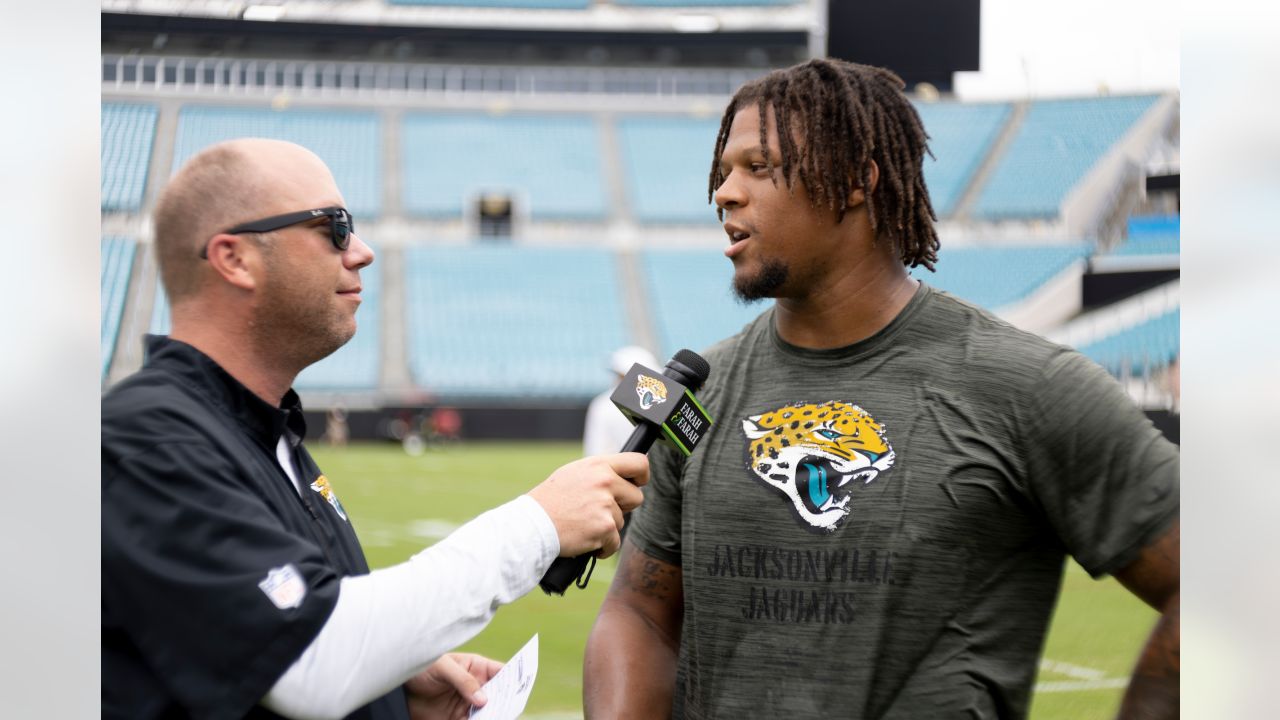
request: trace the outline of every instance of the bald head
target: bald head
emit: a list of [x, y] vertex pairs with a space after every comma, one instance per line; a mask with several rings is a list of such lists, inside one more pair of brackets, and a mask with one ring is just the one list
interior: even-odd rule
[[266, 216], [303, 209], [308, 190], [314, 191], [317, 183], [326, 183], [337, 194], [336, 185], [327, 167], [314, 153], [296, 144], [277, 140], [250, 138], [223, 142], [207, 148], [191, 158], [171, 179], [159, 198], [154, 212], [156, 252], [162, 280], [171, 303], [178, 303], [196, 293], [204, 280], [211, 277], [199, 255], [211, 237], [236, 225]]

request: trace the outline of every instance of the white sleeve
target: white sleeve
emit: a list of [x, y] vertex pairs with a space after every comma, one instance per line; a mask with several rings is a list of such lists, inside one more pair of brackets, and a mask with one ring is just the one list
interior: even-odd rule
[[288, 718], [341, 718], [395, 687], [482, 630], [498, 608], [531, 591], [559, 553], [559, 540], [553, 523], [538, 502], [526, 495], [481, 515], [406, 562], [365, 575], [343, 578], [335, 609], [312, 642], [262, 699], [262, 706]]

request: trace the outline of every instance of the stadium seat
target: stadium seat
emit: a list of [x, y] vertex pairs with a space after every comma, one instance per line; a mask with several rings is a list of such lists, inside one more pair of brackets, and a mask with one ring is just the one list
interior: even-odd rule
[[380, 120], [375, 113], [350, 110], [294, 110], [278, 111], [269, 109], [187, 106], [180, 111], [174, 154], [174, 172], [195, 153], [214, 143], [238, 137], [260, 137], [291, 141], [312, 150], [328, 165], [358, 225], [361, 218], [373, 218], [380, 214], [383, 176]]
[[416, 384], [438, 396], [448, 398], [518, 397], [587, 398], [607, 387], [612, 378], [607, 369], [607, 358], [614, 349], [632, 342], [618, 289], [616, 259], [611, 251], [595, 248], [481, 246], [415, 247], [405, 251], [408, 342], [410, 371]]
[[1130, 218], [1128, 222], [1128, 239], [1111, 251], [1113, 255], [1175, 255], [1180, 253], [1180, 220], [1178, 215]]
[[996, 310], [1020, 301], [1090, 252], [1090, 246], [1082, 243], [1065, 245], [1042, 246], [974, 247], [949, 248], [944, 244], [936, 264], [936, 274], [921, 267], [912, 270], [912, 275], [933, 286], [989, 310]]
[[714, 206], [707, 201], [708, 178], [720, 120], [643, 116], [621, 117], [617, 122], [618, 138], [628, 197], [636, 221], [644, 223], [718, 223]]
[[402, 134], [403, 204], [406, 212], [427, 217], [457, 217], [463, 215], [466, 204], [485, 192], [508, 194], [535, 219], [602, 220], [608, 215], [600, 140], [595, 118], [587, 115], [523, 115], [499, 117], [479, 114], [409, 114], [404, 117]]
[[100, 299], [102, 379], [106, 377], [111, 361], [121, 325], [123, 311], [129, 287], [136, 245], [131, 238], [111, 236], [101, 238]]
[[744, 306], [736, 301], [732, 291], [733, 266], [720, 249], [649, 249], [642, 252], [642, 264], [645, 275], [649, 310], [663, 357], [669, 357], [676, 351], [683, 348], [701, 352], [716, 342], [736, 333], [770, 305], [767, 301]]
[[156, 106], [108, 102], [101, 105], [101, 210], [106, 211], [138, 211], [142, 206], [150, 164], [158, 112]]
[[1008, 118], [1012, 106], [1007, 103], [978, 103], [941, 102], [937, 103], [914, 103], [929, 137], [928, 144], [932, 157], [927, 153], [924, 160], [924, 173], [932, 204], [937, 215], [941, 218], [950, 216]]
[[1047, 100], [1032, 103], [1006, 154], [997, 166], [979, 195], [974, 211], [974, 216], [990, 220], [1055, 218], [1063, 201], [1071, 190], [1155, 102], [1156, 96], [1119, 96], [1081, 99]]
[[1101, 365], [1114, 375], [1141, 375], [1144, 371], [1162, 368], [1168, 365], [1179, 356], [1180, 348], [1180, 307], [1151, 318], [1137, 325], [1079, 348], [1080, 352]]

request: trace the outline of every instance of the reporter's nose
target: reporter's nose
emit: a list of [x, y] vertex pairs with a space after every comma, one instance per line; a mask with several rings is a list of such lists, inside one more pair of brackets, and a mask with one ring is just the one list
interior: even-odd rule
[[364, 243], [358, 233], [352, 232], [349, 245], [343, 254], [343, 262], [346, 267], [353, 270], [359, 270], [372, 264], [375, 258], [375, 254], [371, 247]]

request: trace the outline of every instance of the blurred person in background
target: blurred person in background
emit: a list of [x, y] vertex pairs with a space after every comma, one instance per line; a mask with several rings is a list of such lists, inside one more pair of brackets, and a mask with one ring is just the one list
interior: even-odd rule
[[156, 251], [174, 319], [169, 337], [148, 337], [144, 367], [109, 391], [102, 400], [102, 715], [111, 718], [461, 718], [486, 700], [478, 690], [501, 666], [478, 655], [445, 653], [479, 633], [499, 607], [531, 591], [556, 556], [616, 552], [624, 513], [639, 504], [648, 469], [646, 456], [632, 453], [580, 460], [560, 468], [529, 493], [489, 511], [402, 564], [371, 572], [334, 484], [321, 473], [304, 445], [307, 430], [293, 382], [299, 372], [343, 346], [355, 333], [363, 270], [375, 257], [356, 232], [333, 177], [319, 157], [299, 146], [274, 140], [246, 139], [217, 144], [193, 157], [168, 183], [155, 210]]
[[617, 384], [634, 364], [638, 363], [656, 370], [660, 370], [655, 357], [647, 350], [638, 346], [626, 346], [616, 350], [610, 355], [609, 367], [613, 375], [613, 382], [609, 388], [592, 399], [586, 411], [583, 438], [584, 455], [616, 453], [626, 441], [635, 427], [613, 403], [610, 398]]
[[936, 263], [938, 241], [922, 166], [927, 136], [898, 76], [884, 69], [819, 58], [746, 83], [726, 107], [714, 151], [708, 190], [724, 221], [735, 291], [742, 300], [777, 299], [753, 324], [705, 352], [714, 372], [699, 399], [718, 421], [692, 457], [656, 447], [644, 506], [634, 515], [614, 579], [588, 640], [583, 676], [587, 718], [1017, 718], [1026, 717], [1038, 662], [1068, 553], [1095, 577], [1109, 574], [1161, 613], [1123, 698], [1122, 717], [1176, 718], [1179, 705], [1179, 454], [1105, 371], [1078, 353], [1035, 336], [912, 278], [907, 269]]

